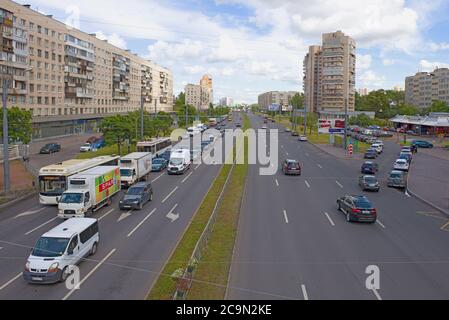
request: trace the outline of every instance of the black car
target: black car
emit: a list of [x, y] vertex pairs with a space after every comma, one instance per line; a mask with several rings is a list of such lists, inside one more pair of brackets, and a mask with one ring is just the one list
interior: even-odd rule
[[376, 159], [376, 158], [378, 155], [376, 151], [371, 149], [370, 149], [365, 152], [364, 157], [366, 159]]
[[47, 144], [40, 149], [40, 154], [49, 154], [53, 153], [58, 152], [61, 150], [61, 146], [59, 144], [55, 143], [50, 143], [48, 144]]
[[353, 221], [364, 222], [375, 223], [377, 219], [377, 211], [369, 200], [366, 196], [357, 196], [347, 195], [340, 198], [337, 201], [338, 210], [344, 213], [346, 217], [347, 222], [351, 222]]
[[164, 158], [156, 158], [152, 160], [152, 172], [158, 172], [162, 171], [167, 168], [168, 164], [168, 161]]
[[359, 186], [361, 187], [363, 191], [374, 191], [379, 192], [380, 189], [380, 185], [376, 177], [372, 175], [365, 175], [360, 177], [359, 178]]
[[282, 167], [282, 172], [286, 175], [301, 175], [301, 167], [298, 161], [294, 160], [290, 160], [288, 159], [284, 161]]
[[299, 136], [298, 132], [296, 131], [292, 131], [291, 135], [296, 137]]
[[141, 210], [146, 202], [153, 200], [153, 190], [152, 186], [150, 182], [139, 182], [129, 188], [123, 198], [120, 200], [119, 205], [120, 210], [135, 209]]
[[378, 164], [370, 161], [367, 161], [362, 164], [361, 171], [362, 174], [376, 174], [378, 171]]

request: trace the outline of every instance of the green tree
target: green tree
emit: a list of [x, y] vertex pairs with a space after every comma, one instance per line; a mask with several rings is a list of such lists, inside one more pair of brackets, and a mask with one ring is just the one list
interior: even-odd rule
[[177, 107], [178, 108], [180, 108], [184, 106], [185, 104], [185, 94], [184, 92], [180, 92], [178, 96], [176, 98], [174, 108], [176, 112]]
[[294, 107], [292, 108], [299, 109], [303, 109], [304, 107], [304, 97], [303, 93], [297, 93], [290, 99], [289, 103]]
[[433, 101], [431, 106], [426, 110], [426, 113], [435, 112], [444, 112], [449, 113], [449, 106], [446, 102], [437, 100], [435, 101]]
[[[32, 115], [31, 111], [19, 108], [20, 107], [12, 107], [8, 109], [8, 134], [10, 141], [14, 142], [19, 141], [27, 145], [30, 142], [32, 134]], [[4, 133], [3, 132], [3, 109], [0, 109], [0, 134]]]
[[100, 126], [100, 131], [103, 135], [108, 143], [115, 142], [118, 146], [118, 151], [121, 155], [121, 147], [126, 139], [132, 140], [133, 136], [135, 136], [135, 130], [136, 126], [133, 117], [130, 115], [115, 115], [113, 116], [107, 117], [102, 120]]

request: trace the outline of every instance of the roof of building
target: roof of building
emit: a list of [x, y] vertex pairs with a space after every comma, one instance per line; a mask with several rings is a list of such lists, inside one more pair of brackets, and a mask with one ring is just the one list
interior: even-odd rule
[[434, 113], [427, 116], [415, 116], [397, 115], [389, 121], [396, 123], [411, 124], [424, 126], [435, 127], [449, 127], [449, 114], [441, 113]]

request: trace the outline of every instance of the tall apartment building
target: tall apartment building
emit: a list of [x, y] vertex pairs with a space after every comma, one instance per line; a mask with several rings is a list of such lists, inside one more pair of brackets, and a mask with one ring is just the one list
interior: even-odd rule
[[219, 106], [232, 107], [234, 103], [234, 102], [232, 98], [230, 97], [225, 97], [221, 98], [219, 104], [221, 105]]
[[309, 47], [309, 53], [304, 57], [303, 67], [304, 75], [303, 82], [305, 98], [306, 109], [312, 112], [344, 112], [345, 108], [345, 99], [348, 99], [348, 111], [354, 111], [355, 105], [355, 95], [356, 45], [354, 40], [340, 31], [323, 34], [321, 46], [314, 45]]
[[33, 138], [41, 138], [95, 130], [100, 120], [108, 115], [140, 110], [142, 101], [146, 110], [150, 112], [173, 111], [173, 77], [171, 71], [126, 50], [121, 49], [95, 36], [69, 27], [48, 15], [44, 15], [31, 9], [29, 5], [21, 5], [9, 0], [2, 0], [0, 7], [0, 28], [1, 32], [0, 63], [1, 76], [10, 75], [8, 106], [18, 106], [32, 111], [33, 119]]
[[280, 106], [280, 107], [285, 106], [289, 106], [290, 102], [293, 97], [294, 96], [300, 92], [292, 91], [288, 91], [284, 92], [278, 91], [271, 91], [262, 94], [258, 96], [258, 104], [261, 109], [268, 110], [270, 105], [274, 104]]
[[430, 107], [433, 101], [444, 101], [449, 104], [449, 68], [439, 68], [431, 72], [420, 72], [405, 79], [405, 102], [422, 109], [425, 108]]
[[193, 106], [198, 110], [205, 110], [209, 109], [209, 105], [213, 102], [213, 82], [211, 76], [205, 74], [200, 80], [199, 85], [189, 84], [185, 86], [185, 94], [186, 104]]

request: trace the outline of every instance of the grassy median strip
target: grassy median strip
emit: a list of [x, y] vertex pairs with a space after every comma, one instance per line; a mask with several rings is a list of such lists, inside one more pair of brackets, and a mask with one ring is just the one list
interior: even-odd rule
[[[76, 158], [79, 159], [89, 159], [100, 156], [104, 156], [114, 154], [119, 155], [118, 147], [117, 143], [113, 145], [109, 145], [105, 147], [101, 148], [96, 151], [91, 151], [78, 154]], [[129, 153], [137, 151], [136, 150], [136, 145], [130, 145], [128, 151], [128, 146], [121, 145], [121, 156], [123, 156]]]
[[[198, 263], [192, 286], [188, 292], [187, 299], [192, 300], [223, 300], [225, 296], [229, 272], [231, 266], [233, 250], [235, 242], [242, 198], [243, 197], [248, 169], [247, 157], [248, 145], [248, 141], [245, 141], [245, 164], [236, 164], [232, 172], [230, 180], [223, 195], [223, 199], [217, 213], [217, 219], [215, 223], [213, 231], [207, 246], [203, 251], [202, 259]], [[249, 119], [245, 114], [243, 126], [244, 130], [250, 128], [250, 123]]]
[[146, 299], [157, 300], [171, 300], [176, 288], [177, 283], [175, 278], [171, 277], [175, 272], [187, 267], [193, 251], [208, 221], [226, 181], [232, 165], [223, 165], [223, 166], [209, 191], [203, 200], [193, 219], [163, 270], [157, 281], [148, 295]]

